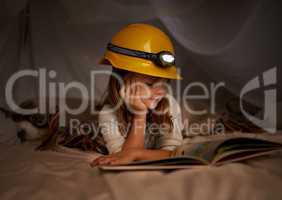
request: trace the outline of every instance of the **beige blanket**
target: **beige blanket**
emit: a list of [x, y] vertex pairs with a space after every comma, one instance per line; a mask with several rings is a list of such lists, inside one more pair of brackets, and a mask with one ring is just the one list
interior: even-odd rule
[[[119, 173], [100, 172], [97, 168], [89, 168], [89, 161], [98, 156], [98, 154], [92, 153], [83, 153], [76, 151], [62, 148], [63, 152], [36, 152], [33, 150], [34, 144], [14, 144], [7, 141], [0, 146], [1, 152], [0, 159], [1, 163], [0, 168], [0, 199], [70, 199], [120, 200], [133, 199], [158, 199], [162, 200], [181, 199], [197, 200], [208, 199], [226, 200], [231, 199], [282, 200], [282, 156], [281, 154], [249, 160], [243, 163], [235, 163], [226, 165], [219, 167], [204, 167], [197, 169], [192, 169], [173, 171], [169, 173], [158, 171], [123, 172]], [[193, 139], [186, 140], [186, 142], [196, 142], [212, 138], [206, 137], [197, 137]], [[275, 140], [282, 137], [275, 137]]]

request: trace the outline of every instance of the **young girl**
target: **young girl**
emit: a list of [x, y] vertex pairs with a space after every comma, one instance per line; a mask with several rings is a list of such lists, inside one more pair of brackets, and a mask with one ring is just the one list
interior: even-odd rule
[[139, 160], [146, 160], [159, 159], [169, 157], [175, 148], [182, 144], [183, 137], [181, 132], [182, 128], [181, 114], [180, 109], [175, 99], [171, 96], [170, 79], [182, 79], [177, 73], [175, 65], [174, 50], [171, 42], [167, 35], [157, 28], [153, 26], [145, 24], [132, 24], [127, 26], [115, 35], [107, 46], [107, 50], [101, 63], [112, 65], [113, 69], [112, 75], [109, 82], [108, 89], [103, 108], [99, 114], [99, 124], [109, 155], [100, 156], [93, 161], [91, 165], [112, 165], [125, 164], [132, 161]]

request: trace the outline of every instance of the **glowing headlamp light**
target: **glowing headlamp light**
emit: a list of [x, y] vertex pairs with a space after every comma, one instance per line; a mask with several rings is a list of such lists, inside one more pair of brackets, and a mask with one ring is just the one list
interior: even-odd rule
[[175, 58], [173, 54], [169, 52], [165, 51], [158, 53], [158, 63], [159, 61], [161, 65], [164, 66], [170, 66], [175, 64]]
[[113, 52], [129, 56], [141, 58], [153, 61], [155, 64], [161, 67], [167, 67], [175, 65], [175, 58], [173, 54], [171, 52], [167, 51], [162, 51], [156, 54], [152, 53], [145, 52], [136, 50], [129, 49], [117, 46], [113, 44], [109, 43], [107, 46], [107, 49]]

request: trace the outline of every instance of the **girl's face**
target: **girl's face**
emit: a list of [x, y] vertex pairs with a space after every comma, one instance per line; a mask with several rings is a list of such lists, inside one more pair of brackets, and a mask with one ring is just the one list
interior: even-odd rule
[[132, 87], [132, 84], [137, 84], [141, 86], [141, 94], [139, 94], [141, 99], [146, 106], [150, 109], [154, 109], [158, 104], [163, 97], [167, 94], [167, 86], [168, 80], [164, 78], [160, 78], [134, 73], [135, 74], [131, 74], [127, 77], [127, 81], [131, 84]]

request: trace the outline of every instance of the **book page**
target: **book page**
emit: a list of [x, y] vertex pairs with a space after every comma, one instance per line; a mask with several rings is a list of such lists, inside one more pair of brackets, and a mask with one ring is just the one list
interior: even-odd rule
[[126, 165], [130, 166], [139, 165], [202, 165], [207, 163], [199, 159], [189, 158], [188, 158], [184, 156], [179, 156], [177, 157], [173, 157], [156, 160], [151, 160], [135, 161], [128, 164]]
[[218, 147], [223, 141], [221, 140], [217, 141], [212, 141], [200, 143], [198, 143], [186, 145], [183, 146], [181, 152], [182, 155], [189, 158], [193, 158], [201, 160], [206, 163], [210, 163], [213, 159], [216, 151]]
[[232, 158], [230, 156], [234, 157], [237, 154], [241, 156], [242, 158], [250, 154], [255, 154], [260, 152], [273, 150], [279, 148], [277, 149], [282, 148], [282, 145], [278, 143], [272, 142], [265, 140], [249, 138], [232, 138], [234, 139], [227, 140], [217, 147], [215, 154], [214, 162], [224, 159], [226, 160], [225, 157], [229, 157]]
[[225, 156], [218, 157], [213, 161], [212, 165], [221, 165], [237, 161], [247, 160], [248, 159], [263, 156], [273, 154], [279, 151], [282, 151], [282, 148], [278, 149], [280, 148], [271, 149], [267, 148], [269, 149], [265, 149], [247, 150], [239, 150], [235, 153], [230, 152], [225, 154], [223, 155]]

